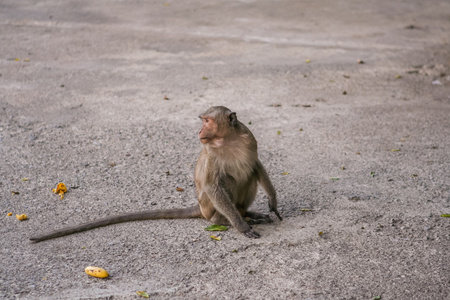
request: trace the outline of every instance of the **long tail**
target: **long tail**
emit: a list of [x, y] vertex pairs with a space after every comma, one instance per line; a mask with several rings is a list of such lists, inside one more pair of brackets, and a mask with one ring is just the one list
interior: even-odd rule
[[197, 205], [192, 207], [180, 209], [155, 210], [151, 210], [140, 212], [130, 213], [116, 216], [108, 217], [79, 225], [54, 231], [50, 233], [30, 238], [31, 241], [35, 243], [80, 232], [89, 230], [100, 227], [124, 222], [144, 220], [169, 219], [174, 219], [197, 218], [202, 216], [199, 205]]

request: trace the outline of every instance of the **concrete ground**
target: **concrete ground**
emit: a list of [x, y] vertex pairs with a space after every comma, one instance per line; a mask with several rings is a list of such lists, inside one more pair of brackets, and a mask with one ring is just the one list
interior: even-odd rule
[[[450, 292], [450, 219], [440, 215], [450, 213], [450, 2], [442, 0], [418, 1], [357, 0], [339, 1], [224, 1], [118, 1], [30, 1], [4, 0], [0, 2], [0, 208], [0, 299], [138, 299], [137, 291], [146, 291], [152, 299], [385, 299], [448, 299]], [[205, 220], [167, 220], [135, 222], [106, 227], [36, 244], [29, 243], [30, 236], [121, 212], [190, 206], [196, 203], [193, 182], [193, 170], [201, 145], [197, 139], [198, 114], [213, 105], [224, 105], [237, 112], [238, 119], [247, 124], [259, 142], [259, 155], [274, 183], [279, 197], [279, 209], [285, 220], [253, 227], [263, 236], [257, 240], [245, 238], [234, 229], [221, 233], [222, 241], [211, 240]], [[83, 272], [89, 264], [104, 268], [111, 274], [107, 280], [90, 277]], [[260, 191], [253, 209], [268, 213], [267, 197]], [[50, 190], [62, 181], [70, 188], [63, 201]], [[27, 214], [28, 221], [17, 221], [15, 214]]]

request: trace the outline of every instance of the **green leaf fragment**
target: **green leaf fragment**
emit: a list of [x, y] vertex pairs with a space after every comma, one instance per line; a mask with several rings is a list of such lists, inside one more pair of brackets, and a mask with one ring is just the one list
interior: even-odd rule
[[450, 214], [441, 214], [441, 218], [442, 217], [450, 218]]
[[339, 178], [337, 177], [330, 177], [331, 180], [339, 180]]
[[228, 229], [228, 227], [227, 226], [217, 225], [212, 225], [206, 228], [204, 228], [204, 230], [209, 231], [227, 231]]
[[371, 299], [373, 300], [381, 300], [382, 299], [381, 296], [377, 296], [373, 298]]
[[147, 292], [143, 291], [137, 291], [136, 294], [144, 298], [149, 298], [149, 296]]

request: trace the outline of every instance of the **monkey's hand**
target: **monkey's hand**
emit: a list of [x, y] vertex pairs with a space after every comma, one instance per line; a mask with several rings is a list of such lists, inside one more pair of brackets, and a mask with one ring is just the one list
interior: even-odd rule
[[274, 212], [275, 214], [279, 219], [280, 220], [282, 220], [282, 217], [280, 215], [276, 206], [273, 206], [269, 204], [270, 211]]
[[260, 234], [255, 231], [252, 229], [248, 230], [250, 231], [243, 232], [244, 235], [249, 238], [260, 238]]

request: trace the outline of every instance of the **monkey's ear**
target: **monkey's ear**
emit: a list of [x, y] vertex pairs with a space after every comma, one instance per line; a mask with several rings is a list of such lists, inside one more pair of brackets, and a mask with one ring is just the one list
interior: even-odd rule
[[235, 126], [237, 123], [237, 119], [236, 114], [237, 113], [234, 112], [230, 113], [229, 117], [230, 123], [231, 126]]

